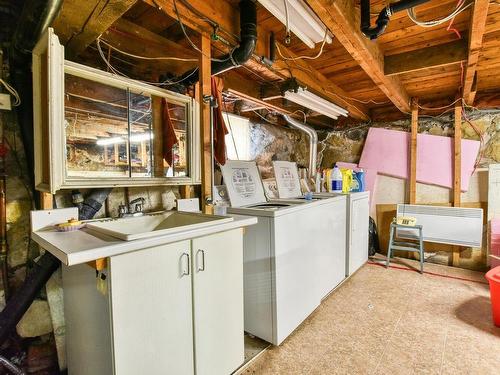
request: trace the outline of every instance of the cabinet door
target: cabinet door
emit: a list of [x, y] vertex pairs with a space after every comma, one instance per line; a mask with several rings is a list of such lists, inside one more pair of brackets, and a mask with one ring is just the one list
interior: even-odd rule
[[369, 219], [369, 199], [367, 197], [362, 199], [356, 199], [352, 201], [351, 214], [350, 252], [349, 257], [349, 274], [353, 273], [361, 267], [368, 259], [368, 241]]
[[243, 254], [242, 229], [238, 229], [192, 240], [193, 264], [193, 289], [196, 375], [224, 375], [231, 373], [244, 362], [244, 322], [243, 299]]
[[111, 294], [114, 358], [115, 375], [160, 374], [177, 374], [181, 375], [194, 373], [192, 324], [192, 303], [190, 265], [190, 240], [177, 243], [150, 248], [110, 258]]

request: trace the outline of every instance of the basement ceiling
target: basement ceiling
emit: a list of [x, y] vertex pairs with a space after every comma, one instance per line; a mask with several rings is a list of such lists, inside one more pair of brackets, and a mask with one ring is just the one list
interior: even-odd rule
[[[447, 23], [431, 28], [422, 28], [411, 21], [406, 12], [399, 12], [392, 16], [387, 31], [375, 41], [366, 40], [359, 32], [359, 1], [332, 2], [324, 0], [305, 0], [334, 34], [333, 44], [325, 44], [323, 53], [315, 60], [284, 61], [278, 53], [276, 61], [270, 69], [258, 61], [259, 54], [267, 54], [269, 32], [274, 32], [284, 56], [316, 55], [320, 46], [312, 50], [293, 35], [290, 46], [284, 46], [285, 26], [258, 3], [259, 49], [253, 59], [233, 72], [225, 74], [228, 86], [260, 98], [266, 85], [277, 86], [283, 80], [291, 76], [296, 77], [300, 83], [329, 100], [349, 109], [351, 122], [372, 119], [389, 119], [407, 116], [408, 98], [419, 97], [420, 102], [432, 106], [451, 104], [462, 86], [469, 84], [473, 92], [478, 91], [473, 103], [480, 106], [484, 97], [489, 99], [500, 90], [500, 76], [497, 72], [500, 64], [500, 7], [499, 3], [481, 0], [455, 17], [452, 24]], [[190, 45], [182, 32], [173, 9], [173, 0], [151, 0], [127, 1], [118, 9], [101, 0], [78, 1], [64, 0], [62, 12], [53, 25], [72, 58], [103, 67], [96, 53], [95, 40], [101, 32], [104, 39], [130, 53], [146, 56], [175, 56], [195, 58], [199, 55]], [[199, 43], [198, 31], [214, 32], [204, 16], [220, 24], [219, 35], [234, 45], [239, 28], [238, 0], [177, 0], [178, 8], [188, 33], [195, 44]], [[113, 61], [145, 79], [158, 79], [159, 75], [167, 73], [177, 76], [197, 64], [192, 62], [156, 61], [140, 61], [112, 52]], [[418, 18], [424, 20], [436, 19], [450, 14], [457, 4], [457, 0], [432, 0], [416, 8]], [[474, 39], [480, 46], [476, 65], [469, 49], [472, 20], [476, 21]], [[390, 1], [371, 0], [372, 20]], [[216, 56], [226, 53], [229, 46], [214, 40], [212, 54]], [[334, 126], [330, 120], [318, 117], [317, 125]], [[76, 42], [84, 37], [86, 49], [81, 50], [81, 44]], [[185, 6], [186, 2], [198, 11], [196, 15]], [[333, 17], [338, 13], [346, 12], [346, 17]], [[487, 17], [481, 17], [480, 12], [487, 9]], [[366, 61], [366, 56], [375, 60]], [[275, 105], [284, 105], [280, 100]], [[472, 82], [476, 70], [477, 78]], [[476, 34], [484, 32], [484, 37]]]

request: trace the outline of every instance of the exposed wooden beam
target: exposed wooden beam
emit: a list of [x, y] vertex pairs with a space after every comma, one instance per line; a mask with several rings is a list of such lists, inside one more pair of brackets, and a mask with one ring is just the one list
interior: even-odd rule
[[384, 57], [384, 66], [385, 74], [389, 76], [401, 74], [426, 69], [461, 63], [467, 60], [468, 50], [468, 45], [466, 40], [462, 39], [453, 42], [430, 47], [418, 50]]
[[386, 76], [384, 70], [384, 57], [381, 50], [375, 41], [370, 41], [359, 31], [359, 11], [354, 5], [355, 2], [351, 0], [340, 0], [336, 1], [326, 0], [305, 0], [316, 13], [349, 53], [352, 57], [368, 75], [385, 95], [392, 101], [397, 108], [404, 112], [410, 112], [410, 98], [399, 78], [392, 76]]
[[463, 84], [463, 98], [468, 105], [473, 105], [476, 92], [475, 86], [477, 71], [477, 66], [483, 42], [483, 38], [485, 30], [490, 0], [475, 0], [471, 14], [471, 22], [469, 30], [469, 38], [468, 55]]
[[[462, 122], [462, 105], [461, 101], [455, 104], [454, 117], [454, 167], [453, 196], [453, 207], [461, 207], [461, 160]], [[454, 266], [458, 266], [460, 261], [460, 246], [453, 246], [452, 265]]]
[[201, 119], [200, 123], [201, 131], [201, 148], [202, 171], [201, 192], [202, 208], [205, 213], [211, 213], [211, 206], [208, 205], [207, 198], [212, 198], [213, 193], [212, 188], [213, 156], [211, 150], [211, 117], [210, 113], [211, 109], [210, 104], [205, 102], [204, 98], [211, 96], [211, 41], [209, 35], [201, 35], [201, 45], [200, 64], [199, 69], [200, 73], [199, 92], [200, 113]]
[[[82, 52], [117, 20], [131, 8], [138, 0], [124, 0], [120, 1], [100, 0], [93, 0], [85, 2], [83, 9], [91, 10], [87, 16], [80, 6], [83, 2], [75, 0], [67, 0], [63, 7], [63, 12], [69, 13], [61, 16], [60, 24], [69, 23], [73, 29], [67, 40], [66, 47], [66, 51], [69, 57], [73, 57], [77, 56]], [[79, 13], [81, 14], [71, 14], [71, 12]]]
[[[283, 61], [276, 61], [271, 68], [259, 63], [261, 56], [267, 56], [269, 48], [268, 41], [269, 32], [260, 25], [257, 26], [258, 39], [253, 58], [245, 65], [254, 71], [256, 63], [260, 69], [267, 70], [286, 78], [290, 76], [290, 66], [296, 79], [304, 85], [336, 104], [346, 108], [353, 118], [365, 120], [369, 119], [368, 110], [362, 105], [350, 99], [347, 93], [303, 60], [297, 60], [292, 64], [287, 64]], [[202, 14], [218, 24], [221, 36], [235, 46], [239, 41], [239, 10], [224, 0], [213, 2], [208, 2], [204, 0], [190, 0], [190, 4]], [[212, 26], [186, 8], [181, 2], [177, 0], [177, 8], [182, 21], [187, 27], [206, 35], [210, 35], [214, 32]], [[142, 0], [152, 6], [158, 7], [169, 16], [176, 19], [177, 15], [174, 9], [173, 0]], [[293, 53], [280, 44], [280, 48], [284, 55], [294, 57]], [[223, 43], [217, 43], [219, 49], [226, 52], [231, 48]]]
[[416, 184], [417, 182], [417, 146], [418, 124], [419, 107], [418, 106], [418, 98], [412, 98], [411, 109], [411, 128], [410, 151], [410, 169], [409, 192], [409, 204], [416, 204], [417, 198]]
[[461, 148], [462, 128], [461, 130], [462, 122], [462, 104], [459, 102], [455, 105], [454, 118], [454, 172], [453, 199], [454, 207], [460, 207], [461, 203]]

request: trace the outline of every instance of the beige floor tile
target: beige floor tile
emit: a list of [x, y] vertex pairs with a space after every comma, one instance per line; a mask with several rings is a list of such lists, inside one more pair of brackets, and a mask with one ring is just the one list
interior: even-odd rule
[[[350, 375], [379, 374], [464, 374], [479, 375], [500, 374], [500, 329], [492, 326], [488, 287], [482, 284], [394, 269], [387, 269], [372, 265], [366, 265], [326, 299], [316, 311], [279, 347], [272, 348], [250, 365], [244, 374], [315, 374], [319, 375], [342, 374]], [[480, 281], [485, 275], [471, 271], [451, 269], [440, 265], [426, 264], [427, 271]], [[414, 266], [416, 262], [397, 259], [395, 264]]]

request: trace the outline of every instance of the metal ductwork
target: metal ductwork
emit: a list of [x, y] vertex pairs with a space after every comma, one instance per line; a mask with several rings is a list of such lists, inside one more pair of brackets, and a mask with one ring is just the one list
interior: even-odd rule
[[282, 115], [288, 124], [292, 127], [301, 131], [305, 133], [309, 136], [310, 141], [309, 150], [309, 157], [308, 176], [311, 178], [315, 177], [316, 173], [317, 152], [318, 140], [317, 132], [311, 127], [294, 119], [288, 115]]
[[376, 21], [376, 26], [371, 27], [370, 12], [370, 0], [361, 0], [361, 32], [367, 37], [372, 40], [377, 38], [384, 32], [388, 25], [390, 18], [394, 13], [408, 9], [430, 1], [431, 0], [404, 0], [388, 5], [380, 12]]
[[[241, 0], [239, 4], [240, 10], [240, 44], [228, 54], [219, 58], [211, 63], [211, 75], [216, 75], [237, 67], [242, 65], [248, 61], [252, 55], [255, 49], [257, 41], [257, 14], [255, 1], [249, 0]], [[199, 72], [196, 68], [183, 74], [181, 77], [185, 86], [189, 86], [199, 81]]]

